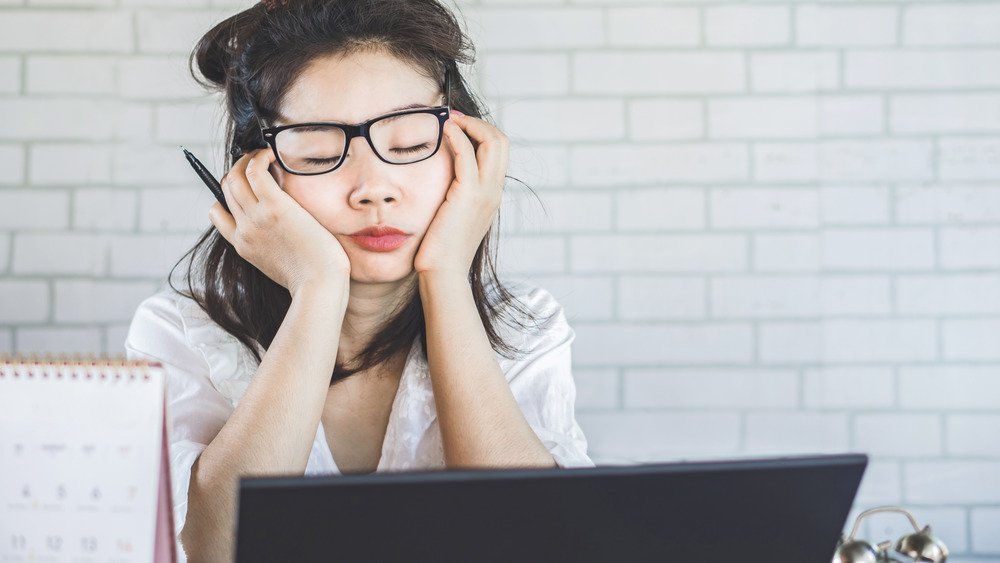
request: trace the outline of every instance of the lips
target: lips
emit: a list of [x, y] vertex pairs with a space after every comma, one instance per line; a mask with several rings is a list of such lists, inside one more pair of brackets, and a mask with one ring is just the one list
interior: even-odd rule
[[359, 246], [367, 250], [378, 252], [386, 252], [394, 250], [402, 246], [411, 235], [393, 227], [384, 225], [375, 225], [358, 231], [350, 235], [351, 239]]
[[372, 236], [377, 237], [389, 235], [407, 235], [407, 233], [388, 225], [374, 225], [351, 234], [351, 236]]

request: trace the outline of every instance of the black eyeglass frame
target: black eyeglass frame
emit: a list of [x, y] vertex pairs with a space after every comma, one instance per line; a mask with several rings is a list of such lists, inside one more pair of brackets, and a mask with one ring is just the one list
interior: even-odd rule
[[[450, 74], [447, 66], [445, 66], [444, 88], [445, 104], [440, 106], [404, 110], [382, 115], [361, 123], [352, 125], [333, 122], [311, 122], [291, 124], [273, 127], [265, 127], [258, 113], [254, 112], [264, 141], [269, 145], [282, 169], [293, 175], [308, 176], [327, 174], [336, 170], [346, 161], [347, 152], [351, 142], [356, 137], [364, 137], [375, 155], [382, 161], [388, 164], [399, 165], [413, 164], [430, 158], [436, 154], [440, 148], [443, 138], [443, 126], [450, 116]], [[309, 126], [328, 126], [338, 128], [345, 132], [344, 156], [335, 164], [330, 169], [320, 172], [307, 173], [294, 171], [287, 167], [281, 158], [276, 145], [276, 135], [284, 130]], [[438, 119], [438, 134], [436, 146], [430, 154], [417, 160], [405, 162], [392, 162], [383, 157], [375, 147], [370, 134], [371, 126], [379, 121], [396, 116], [422, 113], [435, 114]]]

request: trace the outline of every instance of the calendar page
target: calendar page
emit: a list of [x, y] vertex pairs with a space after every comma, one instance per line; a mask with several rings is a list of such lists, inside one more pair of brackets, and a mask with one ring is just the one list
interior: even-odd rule
[[0, 553], [0, 561], [154, 562], [158, 526], [164, 520], [158, 509], [170, 506], [159, 497], [169, 489], [164, 446], [165, 376], [159, 365], [125, 360], [67, 361], [31, 361], [15, 358], [0, 358]]

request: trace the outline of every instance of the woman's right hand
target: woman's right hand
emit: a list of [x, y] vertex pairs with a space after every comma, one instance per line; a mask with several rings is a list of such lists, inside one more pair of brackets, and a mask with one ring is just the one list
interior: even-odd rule
[[344, 284], [344, 290], [349, 285], [350, 263], [347, 254], [335, 236], [278, 186], [268, 169], [276, 157], [269, 147], [244, 154], [220, 182], [231, 215], [216, 201], [209, 210], [209, 218], [224, 238], [232, 244], [238, 254], [256, 267], [271, 279], [289, 290], [293, 296], [306, 285], [335, 282]]

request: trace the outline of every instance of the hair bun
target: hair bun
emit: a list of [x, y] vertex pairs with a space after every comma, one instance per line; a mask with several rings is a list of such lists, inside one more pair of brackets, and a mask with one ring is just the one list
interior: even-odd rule
[[274, 9], [280, 5], [287, 5], [288, 0], [261, 0], [261, 2], [265, 7], [269, 11]]

